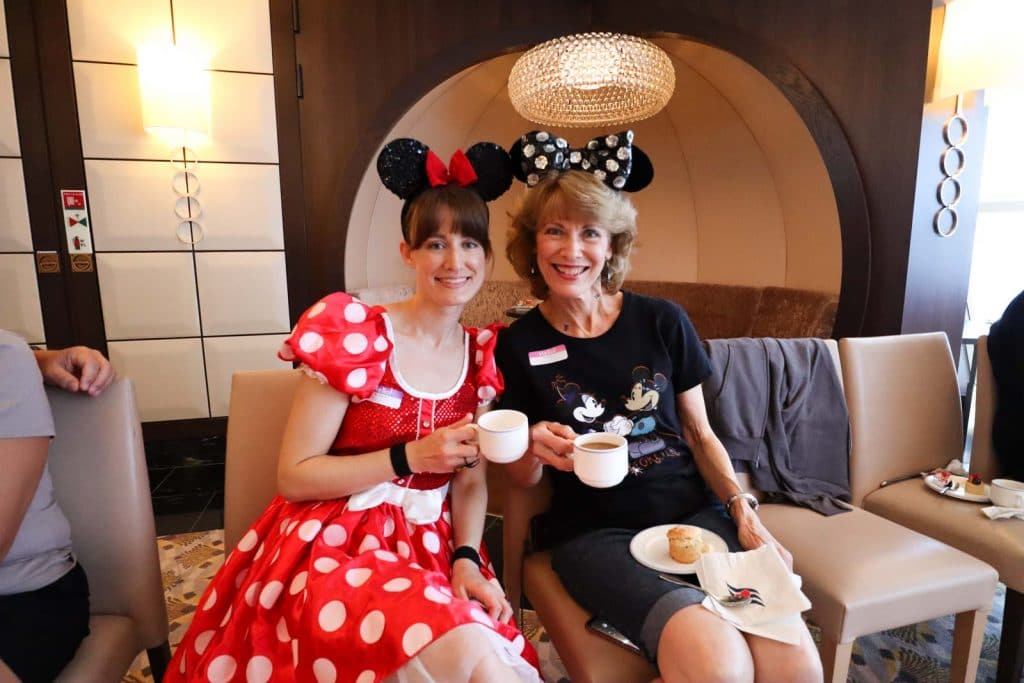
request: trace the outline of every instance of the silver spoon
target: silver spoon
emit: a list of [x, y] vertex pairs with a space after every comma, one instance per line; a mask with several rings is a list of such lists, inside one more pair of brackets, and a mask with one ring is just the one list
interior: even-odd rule
[[[738, 595], [718, 596], [709, 592], [701, 586], [686, 581], [677, 577], [665, 574], [658, 574], [659, 578], [668, 582], [687, 587], [693, 588], [702, 592], [716, 602], [725, 607], [736, 607], [750, 604], [754, 599], [754, 594], [747, 591], [749, 594], [745, 596]], [[758, 594], [755, 604], [764, 606]]]

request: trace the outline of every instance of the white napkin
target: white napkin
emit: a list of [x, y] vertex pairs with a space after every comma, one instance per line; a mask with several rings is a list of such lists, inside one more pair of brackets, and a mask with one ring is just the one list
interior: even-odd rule
[[745, 632], [791, 644], [799, 643], [804, 628], [800, 613], [810, 608], [812, 604], [801, 591], [802, 579], [788, 569], [773, 545], [767, 544], [751, 551], [734, 553], [704, 553], [696, 563], [696, 573], [702, 586], [710, 593], [720, 596], [729, 595], [728, 583], [734, 587], [757, 589], [765, 606], [752, 603], [736, 607], [725, 607], [706, 596], [702, 605]]
[[1016, 508], [996, 506], [982, 507], [982, 511], [988, 518], [993, 520], [1002, 519], [1016, 518], [1024, 520], [1024, 508]]

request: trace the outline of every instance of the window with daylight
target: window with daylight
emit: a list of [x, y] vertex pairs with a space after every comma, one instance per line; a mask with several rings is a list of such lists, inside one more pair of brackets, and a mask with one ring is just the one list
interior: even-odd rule
[[986, 103], [989, 108], [979, 206], [975, 235], [968, 296], [967, 323], [982, 332], [998, 319], [1012, 298], [1024, 289], [1024, 167], [1024, 132], [1020, 123], [1024, 120], [1024, 88], [986, 90]]

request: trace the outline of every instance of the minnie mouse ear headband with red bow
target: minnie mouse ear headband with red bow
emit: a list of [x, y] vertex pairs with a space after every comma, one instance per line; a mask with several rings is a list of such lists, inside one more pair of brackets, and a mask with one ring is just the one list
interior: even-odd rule
[[510, 151], [516, 178], [533, 188], [547, 173], [574, 170], [590, 172], [612, 189], [633, 192], [643, 189], [653, 180], [654, 170], [650, 159], [640, 148], [633, 145], [634, 132], [629, 129], [615, 134], [595, 137], [582, 148], [570, 148], [566, 140], [545, 131], [530, 131], [514, 143]]
[[377, 171], [385, 187], [390, 191], [405, 201], [402, 211], [403, 219], [407, 212], [411, 201], [426, 189], [448, 185], [456, 185], [474, 190], [486, 203], [501, 196], [511, 185], [513, 173], [512, 163], [508, 154], [501, 146], [491, 142], [479, 142], [464, 152], [459, 150], [454, 153], [447, 167], [441, 159], [423, 143], [410, 138], [398, 138], [386, 144], [377, 158]]

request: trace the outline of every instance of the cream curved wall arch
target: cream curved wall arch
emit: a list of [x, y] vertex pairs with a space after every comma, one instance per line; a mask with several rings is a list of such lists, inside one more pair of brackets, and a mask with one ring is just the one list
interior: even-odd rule
[[[811, 136], [793, 108], [765, 77], [734, 56], [706, 45], [675, 39], [658, 40], [676, 65], [677, 87], [670, 104], [659, 115], [632, 125], [638, 145], [650, 155], [655, 167], [655, 180], [646, 190], [631, 196], [639, 211], [640, 234], [633, 262], [632, 278], [798, 287], [838, 293], [841, 273], [841, 244], [838, 216], [827, 172]], [[422, 140], [446, 160], [454, 150], [487, 139], [508, 146], [523, 132], [537, 127], [516, 114], [508, 98], [507, 75], [518, 54], [510, 54], [477, 64], [444, 81], [412, 106], [382, 142], [404, 135]], [[382, 187], [373, 164], [366, 170], [356, 196], [346, 243], [346, 288], [412, 283], [412, 277], [398, 255], [400, 201]], [[503, 254], [508, 217], [525, 188], [516, 181], [508, 194], [491, 204], [491, 233], [496, 255], [492, 279], [516, 279]], [[607, 129], [551, 129], [577, 147]]]

